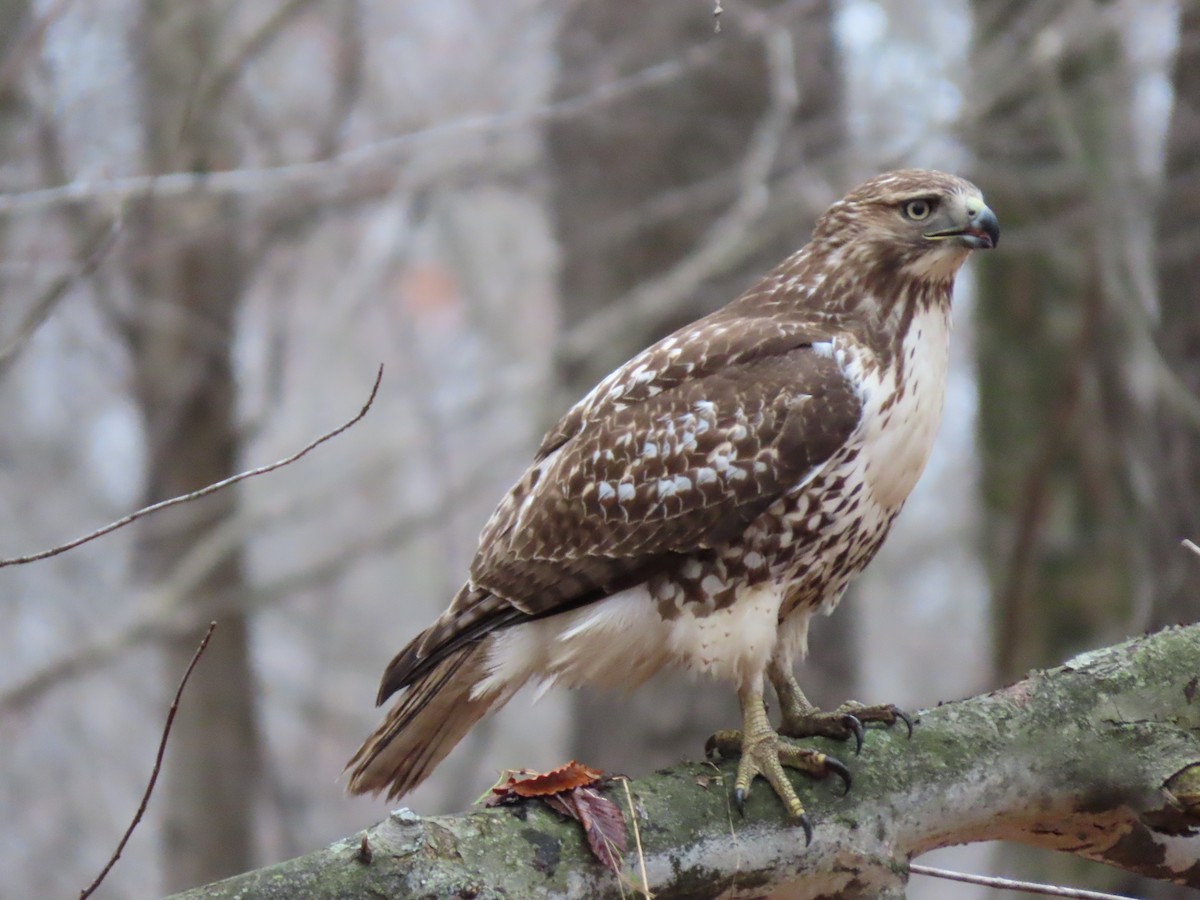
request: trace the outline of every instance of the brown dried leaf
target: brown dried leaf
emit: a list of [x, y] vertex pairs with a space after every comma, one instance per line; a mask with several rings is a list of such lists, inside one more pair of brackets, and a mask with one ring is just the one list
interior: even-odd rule
[[573, 760], [563, 766], [546, 773], [539, 773], [524, 769], [506, 771], [491, 791], [492, 795], [484, 801], [484, 806], [492, 806], [518, 798], [544, 797], [592, 784], [603, 777], [603, 773]]
[[581, 787], [569, 791], [542, 798], [552, 808], [579, 821], [583, 826], [590, 849], [600, 862], [615, 873], [620, 873], [623, 855], [628, 847], [623, 813], [616, 804], [591, 787]]
[[603, 773], [573, 760], [565, 765], [542, 775], [538, 775], [519, 782], [513, 786], [513, 791], [523, 797], [543, 796], [572, 790], [592, 784], [603, 777]]
[[603, 778], [603, 773], [573, 760], [565, 765], [546, 773], [538, 773], [526, 769], [506, 770], [482, 801], [482, 805], [491, 807], [528, 798], [539, 798], [556, 811], [581, 823], [590, 848], [600, 862], [615, 873], [620, 873], [622, 857], [627, 848], [624, 816], [619, 807], [590, 786]]
[[512, 792], [511, 788], [519, 779], [537, 775], [538, 773], [526, 769], [502, 770], [497, 783], [482, 797], [475, 802], [486, 807], [493, 807], [520, 799], [518, 795]]

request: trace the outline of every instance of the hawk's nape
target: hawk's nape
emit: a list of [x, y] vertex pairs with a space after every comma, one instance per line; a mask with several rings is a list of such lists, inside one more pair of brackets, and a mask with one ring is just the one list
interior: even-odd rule
[[[735, 683], [742, 706], [742, 730], [714, 735], [712, 748], [741, 756], [734, 792], [740, 805], [756, 775], [762, 775], [809, 832], [811, 825], [782, 767], [850, 779], [843, 765], [790, 740], [811, 735], [862, 739], [862, 722], [892, 724], [904, 716], [892, 706], [847, 706], [825, 714], [809, 704], [793, 675], [794, 660], [805, 653], [809, 618], [819, 609], [830, 611], [878, 549], [926, 463], [940, 415], [946, 374], [952, 281], [971, 250], [996, 246], [999, 226], [975, 186], [955, 176], [927, 170], [900, 170], [871, 179], [831, 206], [816, 224], [811, 241], [732, 303], [649, 347], [606, 378], [548, 433], [532, 464], [485, 524], [467, 582], [444, 613], [394, 658], [384, 675], [378, 702], [402, 691], [383, 723], [350, 760], [350, 790], [401, 796], [419, 784], [483, 714], [504, 703], [527, 681], [632, 688], [666, 666], [677, 666]], [[765, 681], [770, 679], [782, 703], [782, 726], [772, 728], [762, 702]]]

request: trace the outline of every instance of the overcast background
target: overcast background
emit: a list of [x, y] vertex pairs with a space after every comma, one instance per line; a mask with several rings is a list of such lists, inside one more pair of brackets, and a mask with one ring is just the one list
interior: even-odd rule
[[[1177, 548], [1200, 516], [1200, 303], [1192, 277], [1200, 268], [1200, 15], [1194, 3], [727, 0], [716, 35], [709, 0], [0, 0], [0, 511], [0, 557], [26, 554], [70, 539], [140, 506], [290, 454], [360, 409], [380, 363], [387, 367], [376, 405], [359, 425], [292, 466], [42, 562], [0, 569], [0, 898], [77, 893], [105, 863], [138, 805], [173, 689], [211, 618], [220, 624], [187, 692], [151, 809], [98, 897], [149, 897], [308, 851], [379, 820], [387, 805], [345, 795], [338, 773], [378, 717], [372, 702], [382, 666], [447, 603], [463, 576], [482, 523], [556, 416], [610, 368], [662, 333], [723, 303], [805, 240], [816, 214], [861, 179], [897, 165], [952, 169], [978, 182], [1003, 225], [1003, 245], [960, 278], [945, 419], [929, 468], [878, 560], [833, 619], [817, 623], [802, 681], [822, 703], [892, 701], [912, 709], [988, 689], [1075, 652], [1165, 623], [1200, 619], [1198, 561]], [[631, 698], [555, 692], [532, 706], [524, 695], [474, 731], [408, 803], [423, 814], [463, 808], [509, 766], [550, 767], [571, 757], [632, 774], [701, 752], [705, 735], [736, 720], [733, 690], [665, 676]], [[1073, 860], [977, 846], [937, 855], [944, 865], [1160, 897], [1184, 895]], [[963, 886], [913, 878], [912, 898], [982, 897]]]

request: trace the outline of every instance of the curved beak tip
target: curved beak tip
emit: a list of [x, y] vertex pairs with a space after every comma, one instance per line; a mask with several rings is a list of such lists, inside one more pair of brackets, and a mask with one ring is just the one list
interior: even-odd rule
[[971, 226], [965, 233], [978, 241], [977, 249], [992, 249], [999, 245], [1000, 230], [998, 221], [994, 213], [989, 208], [984, 207], [975, 219]]
[[998, 245], [1000, 236], [999, 224], [995, 214], [987, 207], [981, 204], [969, 211], [966, 226], [924, 234], [928, 240], [952, 240], [968, 249], [993, 249]]

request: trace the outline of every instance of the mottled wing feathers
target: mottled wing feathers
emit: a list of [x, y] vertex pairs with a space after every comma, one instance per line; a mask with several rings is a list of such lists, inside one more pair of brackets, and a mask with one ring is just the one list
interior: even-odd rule
[[[806, 322], [794, 322], [758, 315], [737, 314], [725, 307], [653, 344], [606, 377], [586, 396], [571, 408], [544, 437], [535, 459], [535, 465], [576, 435], [590, 422], [602, 419], [614, 410], [648, 399], [686, 382], [698, 381], [726, 367], [757, 359], [766, 359], [827, 338], [827, 333]], [[791, 293], [782, 289], [768, 277], [742, 296], [762, 300], [774, 299], [772, 295]], [[485, 541], [489, 530], [505, 509], [503, 502], [480, 538]]]
[[728, 366], [699, 380], [685, 382], [649, 399], [616, 410], [578, 433], [542, 464], [537, 485], [484, 541], [470, 571], [473, 585], [505, 598], [528, 615], [546, 614], [582, 593], [616, 587], [608, 579], [621, 578], [659, 554], [689, 552], [722, 543], [735, 536], [770, 503], [831, 455], [858, 422], [858, 401], [833, 360], [806, 346], [785, 353]]
[[657, 343], [605, 380], [549, 433], [537, 461], [508, 495], [485, 527], [469, 581], [439, 620], [392, 661], [381, 685], [380, 702], [456, 648], [498, 627], [587, 603], [646, 578], [675, 556], [732, 540], [779, 496], [806, 478], [842, 446], [859, 421], [860, 401], [833, 358], [824, 336], [805, 328], [771, 320], [715, 316], [692, 328], [708, 330], [705, 336], [677, 335]]
[[[471, 569], [472, 584], [486, 583], [487, 566], [510, 547], [520, 519], [554, 493], [558, 504], [583, 499], [588, 477], [595, 481], [596, 500], [605, 505], [603, 518], [593, 523], [581, 521], [577, 525], [607, 533], [613, 518], [606, 504], [614, 500], [627, 519], [632, 508], [624, 505], [632, 481], [667, 474], [680, 441], [687, 442], [689, 433], [701, 428], [698, 447], [709, 448], [723, 426], [731, 425], [736, 401], [734, 379], [745, 378], [744, 399], [760, 403], [768, 388], [755, 400], [751, 365], [767, 364], [826, 341], [827, 335], [806, 323], [785, 322], [764, 317], [733, 315], [725, 308], [655, 343], [604, 379], [546, 434], [533, 464], [503, 500], [482, 530], [479, 550]], [[804, 379], [841, 378], [832, 368], [830, 372], [791, 373], [787, 390], [804, 391]], [[712, 495], [715, 487], [709, 482], [699, 485], [704, 495]], [[721, 410], [709, 405], [719, 397]], [[681, 460], [692, 461], [687, 451]], [[713, 416], [725, 417], [718, 425]], [[662, 511], [674, 508], [669, 501]]]

